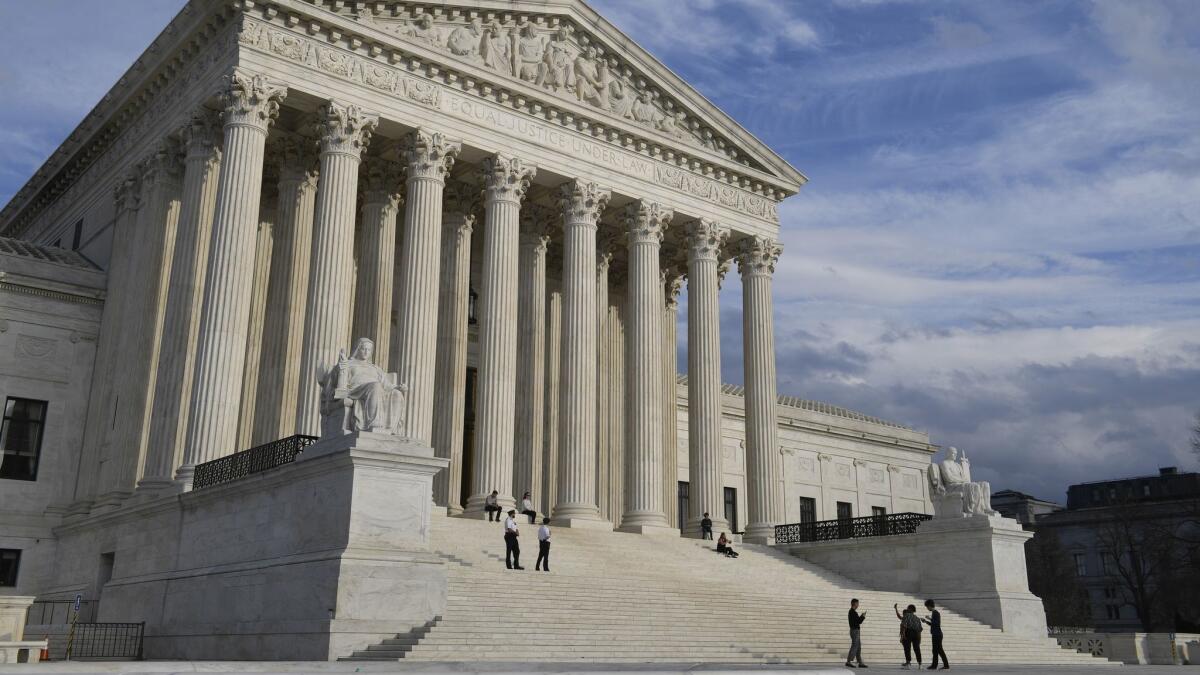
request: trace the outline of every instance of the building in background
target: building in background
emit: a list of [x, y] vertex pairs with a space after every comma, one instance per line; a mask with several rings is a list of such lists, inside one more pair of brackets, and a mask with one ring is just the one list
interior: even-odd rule
[[1013, 518], [1019, 522], [1027, 529], [1033, 529], [1037, 518], [1043, 515], [1058, 511], [1064, 508], [1061, 504], [1051, 501], [1045, 500], [1014, 490], [1002, 490], [992, 494], [992, 507], [1006, 517]]

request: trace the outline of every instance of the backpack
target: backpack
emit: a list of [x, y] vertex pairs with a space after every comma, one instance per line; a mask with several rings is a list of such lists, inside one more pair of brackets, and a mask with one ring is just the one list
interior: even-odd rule
[[922, 630], [922, 626], [920, 620], [915, 613], [910, 613], [905, 615], [901, 623], [902, 627], [910, 634], [919, 634]]

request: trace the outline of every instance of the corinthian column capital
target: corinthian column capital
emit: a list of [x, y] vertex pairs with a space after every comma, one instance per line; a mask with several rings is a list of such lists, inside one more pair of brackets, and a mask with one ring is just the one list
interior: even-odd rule
[[666, 229], [674, 215], [673, 210], [657, 203], [642, 200], [629, 204], [626, 208], [622, 219], [622, 223], [628, 235], [628, 242], [630, 246], [643, 243], [661, 244]]
[[181, 130], [181, 135], [186, 151], [187, 159], [193, 159], [218, 160], [221, 140], [221, 135], [218, 115], [212, 111], [205, 108], [200, 108], [193, 112], [188, 121]]
[[717, 261], [719, 253], [723, 247], [729, 235], [729, 229], [710, 219], [702, 218], [691, 222], [686, 227], [688, 251], [689, 259]]
[[139, 163], [138, 168], [141, 172], [143, 187], [166, 183], [179, 183], [182, 176], [182, 165], [180, 161], [180, 149], [178, 143], [172, 140], [167, 139], [159, 142], [149, 154]]
[[771, 238], [760, 236], [753, 236], [742, 240], [738, 247], [737, 258], [740, 274], [744, 277], [759, 275], [772, 275], [775, 270], [775, 266], [782, 252], [783, 248], [781, 243]]
[[262, 75], [238, 69], [225, 78], [221, 99], [223, 123], [227, 126], [246, 126], [255, 128], [265, 133], [278, 113], [279, 103], [288, 95], [286, 86], [271, 80]]
[[130, 171], [118, 181], [114, 188], [114, 199], [118, 216], [125, 211], [135, 211], [140, 208], [141, 200], [141, 187], [140, 172], [135, 169]]
[[577, 223], [587, 223], [594, 226], [607, 205], [611, 196], [611, 190], [592, 182], [574, 180], [561, 185], [559, 189], [559, 202], [563, 212], [566, 224]]
[[520, 244], [522, 248], [528, 248], [540, 256], [546, 252], [550, 239], [550, 230], [552, 223], [552, 216], [542, 207], [527, 205], [521, 210], [520, 219]]
[[399, 189], [401, 170], [400, 166], [392, 162], [376, 157], [369, 157], [364, 163], [362, 172], [364, 204], [379, 204], [383, 206], [385, 214], [395, 213], [404, 201]]
[[445, 182], [443, 193], [443, 213], [447, 215], [456, 214], [469, 217], [473, 222], [481, 206], [482, 191], [478, 185], [462, 181], [450, 179]]
[[321, 152], [350, 155], [358, 159], [369, 143], [372, 134], [378, 123], [378, 116], [363, 110], [355, 104], [343, 105], [331, 99], [322, 106], [317, 124], [317, 131], [319, 135]]
[[664, 288], [666, 308], [670, 310], [678, 308], [678, 299], [686, 278], [685, 270], [678, 267], [668, 266], [661, 269], [661, 277]]
[[406, 137], [402, 149], [402, 156], [407, 164], [408, 179], [416, 178], [443, 181], [450, 171], [461, 148], [461, 142], [448, 139], [441, 133], [419, 128]]
[[505, 201], [518, 203], [523, 199], [532, 179], [536, 174], [536, 166], [517, 158], [502, 154], [497, 154], [483, 160], [481, 164], [485, 187], [485, 192], [489, 201]]

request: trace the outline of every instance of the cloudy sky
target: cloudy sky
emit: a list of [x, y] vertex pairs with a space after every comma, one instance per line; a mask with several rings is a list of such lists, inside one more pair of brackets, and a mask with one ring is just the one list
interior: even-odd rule
[[[936, 444], [959, 446], [972, 457], [978, 479], [1060, 500], [1068, 483], [1153, 472], [1160, 466], [1197, 467], [1187, 442], [1190, 417], [1200, 406], [1200, 5], [1191, 0], [976, 2], [869, 0], [593, 0], [598, 10], [810, 177], [811, 183], [781, 208], [785, 252], [776, 280], [776, 328], [781, 392], [833, 402], [928, 431]], [[176, 12], [180, 0], [46, 0], [37, 4], [0, 1], [0, 204], [10, 197]], [[741, 382], [739, 286], [733, 273], [722, 294], [725, 378]]]

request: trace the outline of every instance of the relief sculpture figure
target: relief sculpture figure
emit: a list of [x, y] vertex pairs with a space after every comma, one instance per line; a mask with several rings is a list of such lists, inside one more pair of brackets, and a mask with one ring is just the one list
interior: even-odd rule
[[474, 18], [468, 24], [457, 27], [450, 33], [447, 44], [448, 49], [455, 55], [472, 59], [478, 58], [483, 40], [482, 21], [478, 18]]
[[481, 54], [485, 65], [504, 74], [512, 75], [509, 43], [501, 34], [500, 25], [492, 20], [485, 29], [484, 36], [481, 46]]
[[536, 34], [534, 26], [527, 22], [520, 26], [519, 31], [514, 37], [514, 45], [512, 53], [512, 72], [518, 77], [529, 82], [536, 83], [540, 72], [542, 72], [545, 47], [543, 42]]
[[405, 386], [395, 383], [395, 374], [388, 374], [373, 362], [374, 344], [369, 338], [359, 338], [350, 357], [346, 358], [344, 349], [340, 351], [337, 363], [321, 378], [321, 437], [325, 438], [360, 431], [400, 435], [405, 434]]
[[555, 91], [562, 89], [573, 90], [575, 86], [570, 50], [567, 44], [567, 29], [560, 29], [554, 40], [545, 46], [543, 61], [538, 77], [537, 84]]
[[579, 100], [606, 110], [609, 106], [608, 89], [608, 79], [607, 64], [599, 57], [598, 50], [594, 47], [589, 47], [579, 53], [574, 61], [573, 68], [575, 81], [576, 93]]
[[928, 470], [931, 500], [934, 506], [935, 518], [951, 518], [975, 515], [999, 515], [990, 505], [991, 488], [989, 483], [985, 481], [975, 482], [971, 480], [969, 460], [954, 447], [947, 449], [947, 458], [940, 463], [931, 464]]

